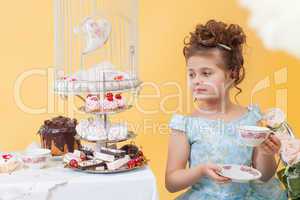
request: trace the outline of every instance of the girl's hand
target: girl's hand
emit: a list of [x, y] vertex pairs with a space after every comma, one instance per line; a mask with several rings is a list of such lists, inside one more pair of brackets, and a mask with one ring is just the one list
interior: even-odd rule
[[258, 152], [264, 154], [262, 155], [273, 156], [278, 153], [279, 153], [281, 147], [281, 143], [279, 139], [274, 135], [270, 135], [264, 142], [257, 147]]
[[221, 170], [221, 169], [218, 165], [212, 164], [205, 164], [201, 166], [204, 174], [206, 176], [218, 183], [221, 184], [227, 183], [230, 182], [231, 179], [230, 179], [226, 177], [224, 177], [218, 174]]

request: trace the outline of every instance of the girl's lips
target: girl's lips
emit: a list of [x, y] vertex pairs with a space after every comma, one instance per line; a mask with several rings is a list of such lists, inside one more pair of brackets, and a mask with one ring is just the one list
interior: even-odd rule
[[207, 90], [208, 89], [198, 88], [193, 90], [195, 91], [193, 92], [206, 92]]

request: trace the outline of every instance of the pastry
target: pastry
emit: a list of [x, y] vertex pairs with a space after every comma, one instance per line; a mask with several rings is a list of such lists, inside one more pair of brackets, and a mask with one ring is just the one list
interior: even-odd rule
[[106, 163], [108, 170], [115, 170], [119, 169], [123, 166], [127, 164], [130, 160], [130, 158], [127, 154], [124, 158], [121, 158], [112, 162], [110, 162]]
[[139, 149], [136, 145], [132, 144], [127, 144], [123, 146], [120, 148], [120, 149], [125, 151], [127, 155], [128, 155], [132, 158], [135, 158], [137, 155], [138, 157]]
[[100, 100], [98, 96], [96, 95], [88, 95], [85, 101], [85, 111], [88, 112], [98, 112], [102, 111], [100, 109]]
[[9, 173], [21, 167], [22, 166], [22, 162], [14, 155], [10, 154], [0, 154], [0, 173]]
[[109, 139], [107, 140], [120, 140], [124, 139], [128, 137], [128, 130], [126, 125], [121, 123], [109, 125], [109, 123], [107, 128], [108, 132], [107, 134], [104, 126], [104, 122], [102, 121], [90, 119], [85, 119], [80, 121], [78, 125], [76, 126], [76, 130], [79, 136], [84, 139], [91, 141], [96, 141]]
[[76, 130], [77, 120], [68, 118], [66, 117], [60, 116], [54, 118], [50, 120], [46, 120], [39, 130], [38, 133], [40, 135], [41, 143], [42, 148], [50, 149], [53, 156], [59, 156], [65, 154], [69, 152], [72, 152], [80, 147], [80, 141], [76, 139], [75, 140]]
[[94, 155], [94, 156], [96, 159], [108, 162], [112, 162], [115, 161], [115, 156], [113, 155], [108, 154], [99, 152], [95, 152]]
[[125, 156], [126, 155], [126, 151], [117, 149], [113, 149], [104, 147], [101, 147], [100, 152], [102, 153], [112, 155], [116, 157], [114, 158], [120, 158]]
[[112, 93], [106, 93], [104, 98], [102, 98], [97, 95], [91, 95], [91, 94], [86, 97], [85, 104], [85, 111], [88, 112], [112, 112], [116, 111], [120, 109], [124, 109], [126, 105], [126, 101], [125, 100], [121, 95], [120, 93], [119, 93], [115, 95]]
[[[67, 92], [91, 92], [108, 91], [130, 89], [128, 88], [137, 87], [140, 83], [140, 81], [136, 79], [136, 77], [127, 72], [122, 71], [115, 69], [114, 65], [109, 62], [103, 62], [92, 67], [88, 70], [82, 70], [77, 72], [73, 74], [66, 75], [60, 74], [55, 81], [54, 85], [55, 91], [64, 93]], [[105, 85], [104, 82], [104, 75], [105, 77]]]

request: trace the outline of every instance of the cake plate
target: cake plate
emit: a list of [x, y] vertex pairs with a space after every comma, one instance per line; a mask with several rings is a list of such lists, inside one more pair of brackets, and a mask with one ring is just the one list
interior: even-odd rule
[[114, 174], [126, 172], [140, 170], [138, 169], [143, 169], [147, 166], [145, 165], [141, 166], [140, 166], [132, 168], [125, 168], [125, 167], [115, 170], [102, 170], [104, 171], [98, 170], [90, 170], [86, 169], [86, 170], [75, 168], [70, 168], [73, 169], [75, 171], [82, 172], [90, 174]]

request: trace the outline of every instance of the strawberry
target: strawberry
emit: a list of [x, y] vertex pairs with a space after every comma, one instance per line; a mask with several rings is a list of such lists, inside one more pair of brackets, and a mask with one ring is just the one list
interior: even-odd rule
[[13, 156], [10, 154], [6, 154], [2, 155], [2, 158], [6, 160], [8, 160], [12, 158]]
[[113, 97], [113, 93], [110, 92], [105, 95], [107, 97]]
[[79, 166], [77, 161], [74, 159], [73, 159], [69, 162], [69, 166], [72, 168], [78, 168], [78, 166]]
[[129, 169], [131, 169], [135, 167], [136, 166], [136, 162], [133, 160], [129, 160], [131, 161], [128, 161], [127, 165]]
[[121, 100], [122, 98], [121, 94], [116, 94], [115, 97], [116, 99]]
[[114, 80], [118, 80], [119, 81], [123, 80], [124, 77], [121, 75], [114, 77]]
[[108, 93], [107, 92], [106, 97], [108, 101], [113, 101], [113, 95], [114, 97], [113, 93]]
[[107, 100], [111, 102], [113, 101], [113, 97], [107, 97]]

